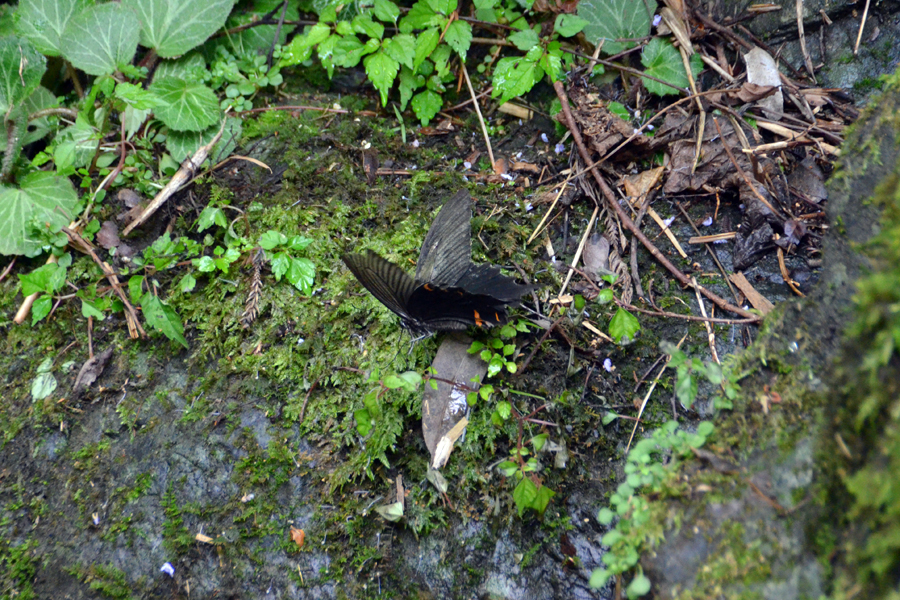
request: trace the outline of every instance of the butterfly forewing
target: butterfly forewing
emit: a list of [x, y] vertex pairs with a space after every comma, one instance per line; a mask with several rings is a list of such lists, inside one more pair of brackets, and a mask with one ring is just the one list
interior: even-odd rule
[[416, 271], [416, 281], [420, 283], [428, 282], [443, 288], [454, 287], [470, 266], [471, 252], [471, 196], [464, 190], [456, 193], [446, 202], [432, 224], [422, 245]]
[[371, 251], [367, 251], [366, 255], [354, 254], [346, 254], [342, 258], [346, 265], [367, 290], [392, 311], [404, 319], [411, 319], [406, 306], [416, 287], [414, 280], [398, 266], [388, 261]]

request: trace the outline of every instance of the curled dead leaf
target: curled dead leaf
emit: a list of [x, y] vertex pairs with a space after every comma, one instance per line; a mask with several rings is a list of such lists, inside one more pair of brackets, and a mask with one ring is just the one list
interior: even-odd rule
[[299, 528], [291, 527], [291, 538], [297, 546], [300, 550], [303, 546], [305, 538], [305, 531]]

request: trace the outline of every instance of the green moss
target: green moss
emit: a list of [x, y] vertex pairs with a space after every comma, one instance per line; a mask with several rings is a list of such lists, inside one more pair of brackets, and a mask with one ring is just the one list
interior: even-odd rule
[[36, 572], [38, 562], [35, 552], [38, 545], [36, 541], [28, 539], [19, 543], [11, 543], [8, 539], [0, 540], [0, 600], [35, 600], [36, 596], [33, 589], [33, 582]]

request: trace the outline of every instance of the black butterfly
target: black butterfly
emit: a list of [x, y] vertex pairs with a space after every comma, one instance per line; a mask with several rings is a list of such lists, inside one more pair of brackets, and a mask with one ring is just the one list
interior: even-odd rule
[[447, 201], [435, 219], [423, 243], [414, 279], [399, 267], [371, 251], [364, 254], [346, 254], [341, 258], [360, 282], [381, 302], [400, 317], [404, 327], [416, 334], [429, 334], [436, 331], [461, 330], [473, 325], [488, 326], [504, 324], [507, 320], [506, 307], [516, 306], [523, 295], [533, 290], [535, 286], [521, 285], [501, 274], [496, 266], [471, 264], [471, 234], [470, 227], [472, 204], [471, 198], [466, 191], [459, 191]]

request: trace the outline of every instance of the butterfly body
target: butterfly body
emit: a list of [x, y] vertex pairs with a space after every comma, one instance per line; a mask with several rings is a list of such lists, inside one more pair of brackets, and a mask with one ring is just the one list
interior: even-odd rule
[[362, 284], [382, 303], [401, 318], [402, 325], [416, 334], [426, 334], [441, 331], [461, 330], [473, 325], [481, 327], [504, 324], [507, 320], [506, 307], [517, 305], [522, 296], [532, 290], [532, 286], [521, 285], [501, 274], [497, 267], [471, 263], [471, 198], [467, 192], [461, 190], [447, 201], [432, 225], [423, 243], [414, 278], [410, 277], [404, 270], [371, 251], [361, 254], [346, 254], [341, 258]]

